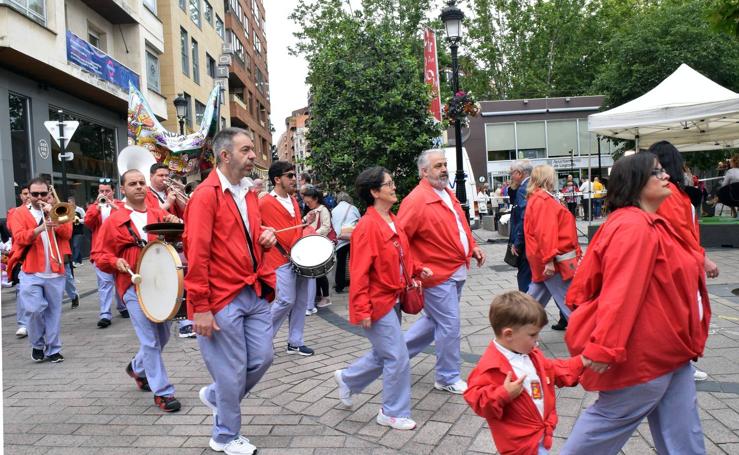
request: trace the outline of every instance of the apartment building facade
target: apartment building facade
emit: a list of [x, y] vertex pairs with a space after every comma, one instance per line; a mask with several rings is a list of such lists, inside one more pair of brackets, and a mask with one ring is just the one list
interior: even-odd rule
[[61, 162], [57, 159], [60, 149], [44, 126], [44, 121], [57, 120], [61, 109], [65, 120], [76, 120], [81, 123], [65, 149], [75, 154], [74, 160], [66, 163], [70, 192], [81, 203], [93, 197], [100, 177], [117, 178], [116, 155], [127, 142], [127, 124], [126, 119], [129, 82], [138, 87], [147, 98], [155, 114], [162, 119], [167, 119], [166, 99], [150, 87], [155, 84], [156, 71], [149, 71], [147, 55], [164, 53], [162, 22], [157, 18], [155, 0], [0, 0], [0, 98], [0, 212], [5, 213], [8, 208], [16, 205], [17, 188], [37, 174], [47, 175], [58, 185], [61, 177]]
[[263, 0], [225, 0], [225, 41], [233, 52], [230, 64], [228, 82], [230, 95], [228, 99], [231, 125], [243, 128], [249, 131], [254, 139], [255, 149], [257, 157], [255, 172], [265, 178], [271, 162], [272, 132], [270, 121], [269, 75], [267, 63], [267, 44], [265, 28], [266, 17]]
[[277, 147], [277, 155], [280, 160], [288, 161], [295, 164], [297, 172], [308, 172], [310, 169], [306, 162], [310, 152], [309, 144], [307, 138], [308, 128], [308, 124], [310, 116], [308, 106], [294, 111], [285, 120], [286, 131], [280, 136]]

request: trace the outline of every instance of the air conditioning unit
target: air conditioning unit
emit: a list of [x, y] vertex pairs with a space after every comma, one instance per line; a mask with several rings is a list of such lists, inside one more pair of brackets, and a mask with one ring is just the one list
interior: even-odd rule
[[232, 63], [232, 56], [229, 54], [224, 54], [219, 56], [218, 65], [227, 67], [231, 65]]
[[219, 78], [228, 78], [229, 76], [229, 68], [226, 66], [221, 66], [219, 65], [216, 69], [216, 77]]
[[232, 43], [226, 43], [224, 42], [222, 46], [222, 53], [225, 54], [233, 54], [234, 52], [233, 48]]

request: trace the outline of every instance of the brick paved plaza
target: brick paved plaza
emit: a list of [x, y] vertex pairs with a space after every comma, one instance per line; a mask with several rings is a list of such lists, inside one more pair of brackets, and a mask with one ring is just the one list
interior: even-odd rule
[[[4, 453], [9, 454], [192, 454], [215, 453], [207, 448], [212, 420], [210, 411], [200, 403], [196, 393], [210, 381], [195, 340], [173, 337], [163, 353], [167, 368], [183, 407], [178, 414], [165, 414], [153, 405], [151, 393], [140, 392], [123, 370], [139, 346], [130, 321], [115, 316], [111, 328], [97, 330], [98, 309], [95, 276], [88, 262], [77, 271], [82, 298], [80, 309], [71, 311], [68, 299], [64, 305], [62, 328], [64, 363], [33, 363], [28, 339], [15, 339], [15, 291], [3, 289], [2, 310]], [[339, 403], [332, 373], [367, 351], [370, 346], [359, 330], [347, 324], [347, 294], [332, 295], [333, 305], [306, 319], [306, 343], [318, 353], [308, 358], [285, 354], [285, 328], [275, 340], [275, 362], [262, 381], [242, 403], [243, 431], [264, 454], [418, 454], [495, 453], [487, 425], [468, 408], [461, 397], [433, 390], [434, 356], [429, 351], [412, 360], [413, 416], [420, 426], [414, 431], [394, 431], [374, 423], [381, 398], [381, 382], [377, 381], [354, 399], [354, 409], [348, 410]], [[739, 287], [739, 256], [736, 249], [717, 249], [708, 252], [721, 269], [721, 276], [709, 283], [714, 315], [706, 355], [699, 364], [711, 377], [699, 385], [698, 401], [709, 454], [739, 454], [739, 300], [729, 290]], [[503, 265], [504, 244], [482, 244], [488, 255], [488, 263], [481, 269], [473, 268], [462, 296], [463, 370], [466, 376], [491, 339], [486, 310], [493, 294], [516, 287], [514, 270]], [[557, 453], [579, 413], [596, 398], [579, 387], [558, 390], [559, 419], [553, 453]], [[563, 334], [546, 327], [542, 333], [542, 348], [551, 356], [566, 356]], [[648, 427], [644, 423], [623, 450], [628, 454], [652, 453]], [[485, 239], [498, 235], [477, 229], [476, 236]], [[551, 319], [557, 321], [553, 302], [547, 309]], [[415, 317], [404, 317], [406, 327]]]

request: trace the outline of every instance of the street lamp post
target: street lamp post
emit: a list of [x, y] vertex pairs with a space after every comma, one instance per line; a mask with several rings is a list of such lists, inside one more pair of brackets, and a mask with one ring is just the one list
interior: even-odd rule
[[188, 101], [184, 97], [181, 92], [173, 101], [176, 111], [176, 115], [178, 119], [179, 125], [179, 131], [181, 135], [185, 135], [184, 128], [185, 119], [187, 115]]
[[[461, 39], [462, 25], [464, 14], [456, 5], [456, 0], [449, 0], [446, 7], [442, 11], [440, 18], [444, 24], [446, 33], [447, 40], [450, 46], [452, 61], [452, 85], [453, 97], [459, 90], [458, 46]], [[469, 207], [466, 196], [465, 179], [463, 164], [462, 137], [461, 130], [461, 122], [458, 118], [454, 120], [455, 138], [456, 164], [455, 186], [456, 196], [464, 210], [466, 219], [469, 221]]]

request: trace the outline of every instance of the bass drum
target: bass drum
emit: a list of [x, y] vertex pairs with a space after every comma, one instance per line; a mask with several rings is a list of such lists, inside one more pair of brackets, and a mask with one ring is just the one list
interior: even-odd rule
[[299, 275], [304, 277], [313, 278], [324, 276], [329, 273], [335, 264], [335, 246], [333, 242], [327, 238], [316, 234], [303, 237], [296, 242], [291, 249], [290, 258], [293, 270]]
[[141, 281], [136, 287], [139, 304], [146, 317], [153, 322], [159, 323], [174, 319], [186, 319], [186, 305], [184, 305], [184, 273], [185, 268], [178, 252], [172, 244], [160, 240], [156, 240], [148, 243], [140, 254], [136, 267], [137, 272], [141, 277]]

